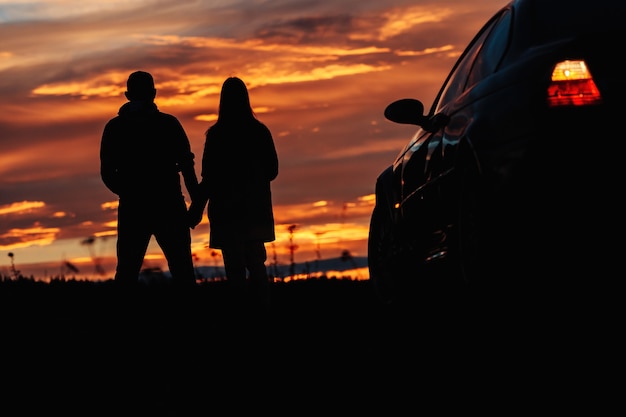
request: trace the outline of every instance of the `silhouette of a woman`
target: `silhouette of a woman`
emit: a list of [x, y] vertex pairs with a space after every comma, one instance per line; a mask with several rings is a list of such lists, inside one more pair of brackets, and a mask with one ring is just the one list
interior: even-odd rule
[[269, 288], [268, 276], [265, 265], [267, 257], [265, 242], [275, 241], [274, 219], [270, 183], [278, 176], [278, 158], [271, 132], [256, 116], [251, 106], [248, 91], [244, 82], [239, 77], [229, 77], [223, 82], [219, 104], [218, 119], [206, 132], [198, 197], [192, 204], [190, 210], [191, 226], [195, 227], [200, 222], [207, 200], [210, 229], [209, 247], [221, 250], [228, 282], [237, 290], [250, 289], [252, 293], [266, 295]]

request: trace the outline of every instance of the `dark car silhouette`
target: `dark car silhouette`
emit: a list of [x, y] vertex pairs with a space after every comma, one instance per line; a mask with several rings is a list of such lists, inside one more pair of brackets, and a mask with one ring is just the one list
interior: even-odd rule
[[626, 39], [626, 2], [607, 0], [521, 0], [509, 2], [486, 22], [455, 63], [428, 111], [420, 101], [406, 97], [388, 105], [383, 115], [390, 121], [419, 127], [392, 163], [376, 178], [376, 203], [370, 221], [368, 252], [370, 280], [384, 301], [398, 301], [404, 295], [427, 294], [432, 290], [474, 289], [486, 292], [496, 290], [533, 294], [607, 282], [620, 255], [623, 210], [619, 150], [625, 137], [623, 122], [626, 117], [624, 74], [620, 58]]

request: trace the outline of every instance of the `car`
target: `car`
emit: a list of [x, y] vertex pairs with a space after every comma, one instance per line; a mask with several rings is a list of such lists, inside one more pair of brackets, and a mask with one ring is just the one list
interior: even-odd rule
[[418, 126], [396, 158], [376, 177], [375, 202], [369, 225], [368, 248], [369, 278], [380, 299], [386, 303], [397, 303], [423, 295], [473, 291], [477, 294], [553, 294], [570, 289], [610, 282], [621, 256], [621, 220], [623, 213], [619, 143], [624, 139], [625, 76], [621, 70], [626, 2], [607, 0], [514, 0], [501, 7], [479, 30], [456, 61], [427, 112], [421, 100], [402, 97], [385, 107], [384, 116], [391, 122]]

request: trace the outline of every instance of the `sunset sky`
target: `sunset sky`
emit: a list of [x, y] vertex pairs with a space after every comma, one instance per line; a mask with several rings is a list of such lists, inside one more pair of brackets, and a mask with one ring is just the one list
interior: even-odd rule
[[[116, 219], [117, 197], [104, 186], [99, 175], [99, 150], [102, 128], [124, 103], [125, 79], [135, 70], [151, 71], [156, 81], [158, 109], [178, 117], [186, 131], [196, 158], [196, 169], [199, 176], [205, 131], [215, 121], [221, 84], [228, 76], [238, 76], [248, 84], [253, 110], [273, 134], [279, 158], [279, 176], [272, 184], [277, 241], [267, 245], [268, 256], [285, 265], [290, 262], [288, 226], [294, 225], [295, 262], [337, 257], [346, 249], [354, 256], [367, 256], [367, 236], [376, 177], [391, 162], [415, 130], [412, 126], [393, 124], [382, 117], [385, 106], [396, 99], [411, 97], [423, 100], [427, 109], [455, 60], [478, 29], [507, 0], [341, 0], [333, 1], [259, 0], [188, 1], [172, 0], [88, 0], [14, 1], [0, 0], [0, 255], [0, 275], [12, 275], [12, 266], [24, 275], [40, 278], [62, 274], [94, 278], [112, 278], [115, 265]], [[207, 248], [209, 226], [206, 218], [192, 233], [192, 247], [198, 267], [222, 261]], [[167, 268], [159, 248], [152, 242], [144, 266]], [[66, 261], [80, 272], [68, 270]], [[97, 274], [96, 263], [105, 273]]]

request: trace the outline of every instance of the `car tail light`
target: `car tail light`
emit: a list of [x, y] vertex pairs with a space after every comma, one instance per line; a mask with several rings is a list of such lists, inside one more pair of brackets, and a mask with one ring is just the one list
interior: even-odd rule
[[584, 60], [566, 60], [556, 64], [552, 73], [551, 82], [548, 88], [548, 104], [551, 107], [564, 106], [581, 106], [598, 104], [602, 102], [601, 95]]

